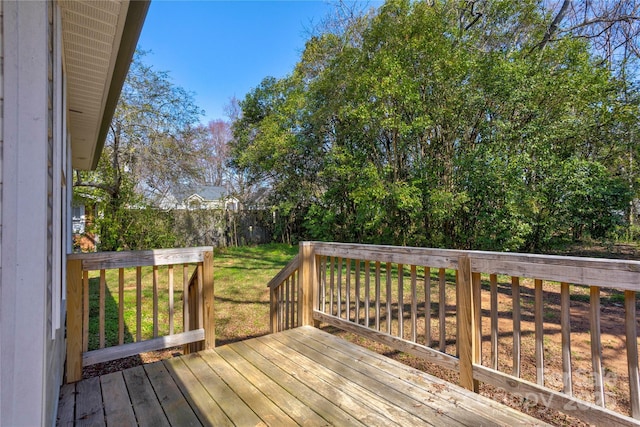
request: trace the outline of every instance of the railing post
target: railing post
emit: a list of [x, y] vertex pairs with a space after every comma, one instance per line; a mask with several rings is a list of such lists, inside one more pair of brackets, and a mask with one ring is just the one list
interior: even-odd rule
[[208, 251], [204, 253], [203, 272], [203, 296], [204, 324], [203, 326], [205, 330], [205, 349], [210, 349], [215, 347], [215, 326], [214, 295], [213, 262], [213, 252]]
[[298, 326], [315, 325], [313, 318], [314, 296], [316, 289], [316, 273], [314, 248], [311, 242], [300, 242], [299, 251], [301, 256], [300, 261], [300, 273], [298, 287], [299, 285], [298, 300]]
[[82, 317], [83, 310], [82, 305], [82, 261], [77, 259], [67, 261], [67, 311], [66, 315], [67, 333], [67, 343], [66, 366], [67, 373], [66, 382], [70, 383], [78, 381], [82, 379]]
[[471, 272], [470, 260], [468, 256], [460, 256], [458, 263], [457, 304], [457, 310], [458, 314], [457, 319], [460, 379], [460, 385], [463, 387], [478, 393], [478, 381], [473, 379], [473, 364], [479, 353], [476, 348], [479, 344], [475, 332], [477, 327], [475, 319], [476, 317], [475, 311], [480, 307], [475, 307], [474, 300], [474, 290]]

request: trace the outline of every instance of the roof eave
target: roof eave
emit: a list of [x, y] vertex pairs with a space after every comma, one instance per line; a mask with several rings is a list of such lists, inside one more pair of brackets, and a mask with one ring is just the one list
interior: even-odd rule
[[125, 23], [109, 88], [102, 118], [91, 164], [90, 169], [94, 169], [97, 167], [113, 115], [137, 45], [151, 0], [130, 0]]

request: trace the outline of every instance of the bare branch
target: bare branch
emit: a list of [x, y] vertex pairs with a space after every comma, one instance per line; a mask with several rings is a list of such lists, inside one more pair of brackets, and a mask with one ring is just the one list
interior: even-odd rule
[[572, 0], [564, 0], [560, 9], [554, 18], [552, 22], [545, 33], [542, 40], [536, 47], [538, 50], [543, 50], [548, 43], [558, 30], [560, 24], [564, 19], [572, 3]]

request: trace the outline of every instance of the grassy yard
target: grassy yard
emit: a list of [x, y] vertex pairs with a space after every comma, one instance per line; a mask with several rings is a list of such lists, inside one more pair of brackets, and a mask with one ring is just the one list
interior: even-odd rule
[[255, 247], [226, 248], [217, 250], [214, 255], [214, 272], [216, 324], [216, 344], [221, 345], [232, 342], [269, 333], [269, 292], [266, 285], [298, 252], [298, 247], [279, 244], [269, 244]]

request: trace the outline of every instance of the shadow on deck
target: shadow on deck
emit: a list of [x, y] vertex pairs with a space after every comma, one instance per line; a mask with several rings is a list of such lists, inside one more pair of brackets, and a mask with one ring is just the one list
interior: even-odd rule
[[472, 392], [424, 373], [312, 327], [302, 327], [208, 350], [65, 385], [61, 392], [58, 425], [168, 425], [177, 426], [200, 425], [214, 426], [233, 425], [245, 426], [266, 425], [364, 425], [368, 426], [393, 425], [540, 425], [544, 423]]

